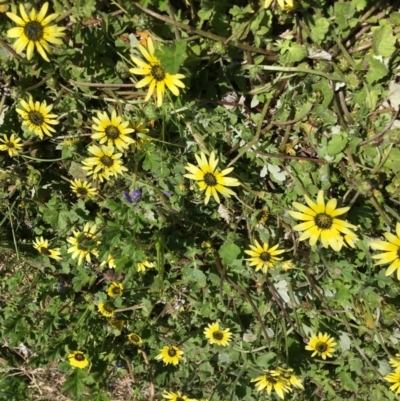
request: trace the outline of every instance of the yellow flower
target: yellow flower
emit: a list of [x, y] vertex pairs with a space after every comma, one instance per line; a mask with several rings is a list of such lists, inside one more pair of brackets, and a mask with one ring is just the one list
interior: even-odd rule
[[135, 120], [131, 120], [130, 126], [134, 129], [135, 133], [136, 141], [137, 145], [140, 146], [144, 144], [147, 141], [151, 140], [152, 138], [146, 134], [150, 131], [148, 130], [146, 123], [139, 118]]
[[40, 139], [43, 139], [43, 133], [52, 138], [51, 132], [57, 132], [48, 124], [55, 125], [60, 123], [54, 119], [58, 116], [54, 114], [49, 114], [52, 109], [53, 109], [53, 105], [47, 105], [46, 100], [41, 103], [39, 101], [33, 102], [32, 96], [29, 96], [28, 102], [22, 99], [19, 100], [21, 105], [22, 105], [23, 109], [16, 108], [17, 113], [21, 115], [23, 121], [22, 125], [28, 126], [29, 130], [34, 132]]
[[142, 344], [142, 342], [143, 342], [141, 337], [135, 333], [131, 333], [127, 335], [128, 341], [133, 345], [138, 346]]
[[[282, 10], [286, 11], [287, 12], [291, 11], [294, 7], [294, 3], [293, 0], [277, 0], [278, 3]], [[266, 9], [270, 7], [273, 1], [274, 0], [265, 0], [264, 8]]]
[[121, 283], [113, 282], [109, 287], [107, 291], [107, 293], [110, 297], [114, 297], [114, 298], [122, 296], [123, 290], [123, 286]]
[[185, 396], [181, 394], [183, 393], [179, 392], [175, 393], [164, 391], [162, 395], [162, 397], [171, 401], [194, 401]]
[[282, 377], [280, 373], [274, 370], [264, 370], [265, 374], [257, 377], [251, 380], [251, 382], [256, 382], [256, 387], [257, 391], [262, 391], [264, 388], [268, 395], [272, 394], [271, 393], [273, 389], [281, 399], [284, 399], [284, 393], [290, 392], [290, 387], [288, 383], [288, 380]]
[[245, 260], [250, 261], [250, 266], [256, 266], [255, 271], [262, 269], [267, 274], [269, 268], [273, 269], [276, 261], [281, 260], [281, 258], [277, 258], [276, 256], [285, 252], [285, 250], [278, 249], [279, 244], [269, 248], [268, 244], [264, 243], [261, 246], [258, 241], [255, 240], [255, 246], [250, 245], [251, 250], [245, 250], [244, 252], [252, 257]]
[[334, 348], [336, 344], [335, 339], [331, 337], [326, 333], [324, 334], [320, 333], [317, 335], [313, 335], [310, 337], [308, 345], [305, 348], [306, 350], [313, 351], [312, 357], [318, 354], [324, 360], [328, 357], [332, 357], [332, 353], [336, 350]]
[[396, 372], [400, 372], [400, 354], [396, 354], [395, 358], [390, 358], [389, 361], [390, 365], [394, 368]]
[[49, 249], [49, 245], [48, 240], [43, 240], [45, 239], [41, 236], [42, 237], [36, 237], [34, 241], [33, 242], [33, 247], [38, 250], [41, 255], [47, 256], [56, 260], [61, 260], [62, 258], [61, 259], [59, 248], [51, 249]]
[[107, 144], [107, 146], [111, 147], [115, 146], [119, 151], [123, 152], [124, 149], [128, 149], [130, 144], [135, 141], [127, 135], [135, 131], [131, 128], [127, 128], [129, 124], [127, 121], [123, 122], [121, 117], [117, 116], [115, 110], [113, 110], [110, 119], [105, 111], [104, 113], [98, 112], [96, 116], [99, 118], [93, 117], [93, 119], [96, 124], [92, 124], [92, 128], [98, 132], [90, 136], [94, 139], [99, 140], [100, 144]]
[[396, 232], [397, 236], [391, 233], [387, 232], [383, 234], [388, 241], [377, 240], [370, 243], [371, 247], [385, 252], [372, 256], [373, 259], [379, 259], [375, 265], [386, 264], [391, 263], [386, 271], [385, 275], [388, 276], [397, 270], [397, 279], [400, 280], [400, 224], [398, 221], [396, 224]]
[[114, 308], [111, 303], [105, 302], [100, 302], [98, 305], [98, 309], [101, 314], [106, 317], [112, 317], [114, 314]]
[[293, 369], [289, 368], [285, 369], [285, 368], [278, 367], [276, 371], [280, 374], [280, 376], [286, 379], [293, 386], [300, 389], [304, 390], [304, 387], [300, 379], [296, 377], [293, 373]]
[[147, 40], [147, 49], [139, 43], [138, 47], [143, 56], [147, 61], [147, 63], [134, 56], [130, 56], [137, 67], [129, 69], [131, 73], [139, 75], [145, 75], [145, 77], [136, 84], [136, 88], [141, 88], [149, 84], [149, 89], [145, 101], [149, 100], [155, 89], [157, 94], [157, 106], [159, 107], [162, 105], [165, 91], [165, 85], [175, 96], [179, 96], [179, 88], [183, 88], [186, 86], [179, 80], [185, 78], [185, 76], [181, 74], [172, 75], [165, 71], [165, 69], [161, 66], [160, 61], [154, 54], [154, 47], [152, 39], [149, 37]]
[[29, 17], [27, 14], [23, 4], [20, 3], [19, 8], [22, 19], [15, 14], [8, 12], [6, 15], [20, 26], [12, 28], [7, 31], [7, 36], [11, 38], [18, 38], [14, 43], [15, 52], [19, 54], [27, 47], [27, 59], [31, 61], [35, 45], [42, 58], [49, 62], [46, 52], [50, 54], [51, 50], [48, 42], [57, 45], [61, 45], [63, 41], [59, 38], [64, 36], [66, 27], [46, 26], [52, 21], [58, 17], [58, 14], [54, 13], [45, 17], [48, 10], [49, 3], [47, 2], [43, 4], [43, 5], [38, 14], [35, 8], [32, 8]]
[[394, 371], [396, 372], [393, 372], [384, 376], [384, 379], [390, 383], [395, 383], [389, 389], [397, 394], [400, 394], [400, 372]]
[[219, 159], [215, 159], [215, 153], [212, 151], [208, 162], [205, 155], [202, 151], [200, 157], [196, 154], [195, 156], [198, 163], [199, 167], [193, 165], [189, 163], [185, 168], [191, 174], [184, 174], [185, 177], [199, 181], [198, 184], [201, 190], [205, 192], [206, 195], [205, 200], [205, 204], [208, 204], [211, 194], [217, 203], [220, 203], [218, 192], [227, 197], [236, 194], [231, 190], [225, 187], [228, 186], [238, 186], [241, 184], [236, 178], [224, 177], [228, 174], [233, 171], [233, 166], [220, 172], [216, 170]]
[[287, 272], [288, 271], [294, 269], [296, 267], [292, 260], [286, 260], [288, 261], [283, 261], [282, 264], [282, 269]]
[[300, 241], [308, 239], [311, 246], [316, 244], [319, 238], [326, 249], [329, 246], [338, 253], [343, 245], [343, 239], [341, 233], [343, 233], [345, 241], [351, 238], [351, 243], [357, 238], [351, 229], [357, 229], [357, 227], [347, 222], [336, 217], [345, 213], [350, 209], [349, 207], [337, 208], [337, 199], [330, 199], [325, 206], [323, 190], [318, 193], [316, 204], [307, 196], [304, 197], [309, 207], [303, 205], [297, 202], [293, 202], [293, 206], [302, 212], [293, 211], [289, 211], [289, 214], [296, 219], [305, 220], [305, 222], [297, 225], [292, 228], [296, 231], [304, 231], [299, 238]]
[[114, 154], [114, 148], [102, 145], [100, 147], [93, 145], [88, 147], [88, 151], [95, 156], [87, 158], [82, 162], [84, 166], [83, 169], [87, 171], [86, 175], [92, 175], [94, 179], [99, 179], [102, 183], [103, 179], [108, 180], [112, 176], [120, 174], [128, 170], [122, 164], [120, 160], [122, 153], [118, 153]]
[[87, 181], [82, 181], [79, 179], [75, 179], [71, 182], [71, 186], [72, 191], [76, 194], [78, 198], [90, 198], [95, 196], [98, 194], [97, 189], [92, 187], [91, 183]]
[[97, 257], [98, 253], [96, 246], [101, 242], [97, 240], [96, 232], [97, 228], [96, 224], [91, 225], [87, 222], [84, 227], [83, 231], [73, 231], [74, 236], [67, 239], [67, 240], [72, 246], [67, 251], [68, 253], [72, 253], [72, 260], [79, 256], [78, 263], [81, 264], [84, 257], [87, 263], [91, 263], [91, 259], [90, 255], [92, 254]]
[[218, 322], [214, 322], [216, 323], [209, 324], [204, 330], [204, 334], [207, 339], [208, 339], [210, 344], [215, 344], [223, 346], [227, 346], [231, 340], [232, 334], [229, 328], [222, 330], [220, 328]]
[[100, 267], [102, 267], [107, 264], [109, 265], [107, 266], [111, 269], [116, 267], [115, 262], [115, 261], [114, 257], [110, 254], [108, 254], [107, 259], [106, 261], [101, 262]]
[[161, 360], [166, 364], [170, 364], [177, 365], [182, 357], [183, 357], [184, 352], [177, 347], [175, 346], [164, 346], [161, 351], [160, 354], [155, 357], [155, 359], [160, 360]]
[[153, 263], [146, 260], [147, 261], [139, 262], [137, 264], [137, 268], [138, 272], [145, 272], [146, 270], [146, 268], [154, 268], [154, 264]]
[[85, 354], [83, 352], [79, 351], [72, 351], [68, 356], [69, 361], [72, 366], [74, 367], [81, 368], [79, 369], [85, 368], [88, 364], [89, 363], [87, 358]]
[[21, 142], [21, 139], [15, 136], [17, 135], [13, 134], [12, 134], [9, 139], [4, 133], [3, 135], [3, 139], [0, 138], [0, 142], [3, 144], [0, 144], [0, 151], [8, 151], [8, 153], [10, 157], [17, 156], [19, 155], [19, 150], [22, 149], [23, 145], [18, 142]]

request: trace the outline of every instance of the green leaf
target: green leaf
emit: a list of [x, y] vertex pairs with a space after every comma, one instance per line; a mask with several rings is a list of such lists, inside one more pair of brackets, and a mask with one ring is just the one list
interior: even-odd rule
[[321, 17], [315, 19], [315, 23], [314, 24], [310, 26], [311, 36], [312, 40], [318, 43], [322, 43], [323, 39], [324, 40], [325, 36], [329, 30], [330, 24], [328, 20], [325, 18]]
[[233, 243], [225, 243], [220, 247], [219, 251], [219, 255], [221, 256], [223, 263], [229, 266], [231, 264], [235, 261], [240, 252], [241, 251], [239, 247]]
[[286, 56], [286, 61], [290, 63], [302, 61], [307, 55], [308, 54], [307, 50], [305, 46], [298, 44], [294, 43], [287, 49]]
[[344, 389], [350, 391], [356, 392], [358, 391], [358, 387], [357, 383], [353, 381], [350, 374], [347, 372], [343, 371], [339, 373], [338, 376], [342, 383]]
[[365, 57], [365, 62], [366, 60], [369, 64], [369, 70], [367, 74], [366, 73], [366, 78], [367, 82], [372, 83], [377, 82], [388, 74], [388, 70], [384, 63], [370, 55]]
[[336, 2], [334, 6], [335, 14], [335, 20], [337, 24], [341, 31], [345, 31], [348, 27], [354, 26], [353, 22], [350, 22], [355, 13], [355, 8], [352, 2]]
[[83, 381], [86, 375], [86, 373], [80, 369], [76, 368], [75, 368], [73, 373], [68, 377], [64, 384], [62, 388], [62, 392], [68, 392], [72, 397], [76, 399], [80, 397], [82, 394], [85, 386], [84, 385]]
[[334, 156], [340, 153], [346, 146], [348, 142], [348, 139], [346, 134], [340, 134], [338, 135], [333, 135], [331, 139], [328, 143], [327, 150], [328, 155], [333, 156]]
[[373, 35], [373, 47], [374, 54], [383, 56], [384, 57], [390, 57], [395, 50], [396, 37], [393, 35], [393, 31], [391, 25], [384, 25], [374, 30]]
[[186, 58], [186, 50], [187, 42], [182, 40], [178, 40], [173, 42], [173, 44], [169, 46], [165, 45], [155, 50], [155, 56], [159, 59], [161, 64], [166, 71], [171, 74], [178, 74], [179, 70]]

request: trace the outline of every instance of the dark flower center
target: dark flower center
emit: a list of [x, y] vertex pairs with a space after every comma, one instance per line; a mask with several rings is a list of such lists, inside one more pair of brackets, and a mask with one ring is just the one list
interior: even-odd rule
[[397, 256], [400, 260], [400, 246], [397, 251]]
[[319, 213], [321, 214], [317, 214], [314, 219], [315, 220], [315, 224], [321, 229], [325, 230], [326, 229], [330, 229], [332, 226], [333, 222], [333, 218], [327, 214], [323, 213]]
[[178, 397], [175, 398], [175, 401], [185, 401], [184, 398], [178, 396]]
[[100, 161], [105, 167], [109, 168], [114, 165], [114, 161], [111, 157], [104, 155], [100, 157]]
[[77, 188], [77, 193], [82, 196], [84, 196], [88, 195], [88, 192], [87, 188], [82, 187], [78, 187], [80, 188]]
[[37, 21], [31, 21], [27, 23], [26, 24], [24, 28], [24, 33], [27, 38], [32, 41], [40, 41], [43, 37], [43, 26]]
[[103, 306], [104, 311], [110, 313], [112, 313], [114, 310], [112, 306], [110, 304], [106, 303]]
[[207, 173], [205, 174], [203, 179], [207, 186], [216, 186], [218, 184], [217, 181], [216, 177], [211, 173]]
[[259, 257], [263, 262], [267, 262], [271, 260], [271, 254], [268, 252], [262, 252], [259, 256]]
[[121, 290], [120, 287], [115, 287], [112, 289], [112, 293], [115, 295], [119, 295], [121, 294]]
[[14, 143], [12, 142], [6, 142], [5, 145], [7, 147], [10, 149], [15, 149], [16, 147]]
[[268, 374], [266, 375], [265, 376], [266, 381], [272, 385], [274, 385], [278, 382], [276, 378], [271, 375]]
[[317, 351], [321, 353], [326, 352], [328, 348], [327, 344], [322, 342], [318, 342], [316, 346]]
[[46, 255], [47, 256], [51, 254], [51, 252], [47, 249], [49, 248], [44, 247], [40, 247], [40, 252], [42, 255]]
[[221, 340], [223, 339], [224, 335], [221, 331], [217, 330], [219, 331], [217, 331], [213, 333], [212, 334], [213, 338], [220, 341]]
[[85, 359], [85, 357], [83, 353], [76, 353], [74, 356], [75, 360], [80, 361], [84, 361]]
[[120, 132], [118, 128], [112, 125], [106, 126], [105, 133], [108, 139], [113, 140], [118, 139], [120, 136]]
[[165, 72], [163, 68], [160, 65], [156, 64], [154, 65], [152, 65], [151, 69], [150, 74], [155, 80], [159, 82], [164, 80], [165, 78]]
[[177, 351], [173, 348], [169, 348], [168, 353], [169, 356], [171, 357], [175, 357], [177, 355]]
[[37, 111], [29, 111], [28, 114], [28, 118], [31, 123], [36, 126], [42, 126], [45, 120], [43, 114]]
[[131, 341], [135, 343], [139, 343], [140, 341], [140, 339], [138, 335], [134, 334], [133, 333], [130, 337]]

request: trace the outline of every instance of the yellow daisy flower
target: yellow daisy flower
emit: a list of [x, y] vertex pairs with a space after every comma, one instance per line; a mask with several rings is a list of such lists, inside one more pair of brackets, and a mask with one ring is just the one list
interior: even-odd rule
[[[287, 12], [291, 11], [294, 7], [294, 3], [293, 0], [277, 0], [277, 2], [281, 8], [283, 10]], [[273, 1], [274, 0], [265, 0], [264, 7], [264, 9], [266, 9], [270, 7]]]
[[8, 12], [6, 15], [12, 20], [20, 26], [7, 30], [7, 36], [11, 38], [18, 38], [14, 43], [15, 52], [19, 54], [27, 47], [27, 59], [31, 61], [35, 45], [42, 58], [48, 62], [49, 62], [46, 52], [50, 54], [51, 50], [48, 42], [57, 45], [62, 45], [62, 40], [58, 38], [65, 36], [65, 27], [47, 26], [47, 25], [59, 16], [56, 12], [45, 17], [50, 3], [45, 2], [38, 14], [35, 8], [32, 8], [29, 17], [27, 14], [24, 5], [20, 3], [19, 8], [22, 19], [15, 14]]
[[147, 261], [139, 262], [137, 264], [137, 271], [140, 272], [145, 272], [147, 268], [154, 268], [154, 264], [153, 263], [146, 260]]
[[107, 255], [107, 260], [102, 262], [101, 261], [100, 267], [102, 267], [106, 265], [107, 264], [110, 269], [114, 269], [116, 267], [115, 262], [115, 261], [114, 257], [110, 254]]
[[114, 309], [113, 305], [107, 302], [100, 302], [98, 305], [98, 310], [102, 315], [106, 317], [110, 317], [114, 316]]
[[184, 352], [177, 347], [175, 346], [164, 346], [161, 351], [160, 354], [155, 357], [155, 359], [160, 360], [161, 360], [166, 364], [170, 364], [177, 365], [182, 357], [183, 357]]
[[41, 236], [42, 237], [36, 237], [34, 241], [33, 242], [33, 247], [38, 250], [41, 255], [47, 256], [56, 260], [60, 260], [62, 259], [60, 255], [60, 248], [50, 249], [49, 250], [49, 245], [48, 240], [43, 240], [45, 239]]
[[209, 324], [204, 330], [204, 334], [207, 339], [208, 339], [210, 344], [215, 344], [223, 346], [227, 346], [231, 340], [232, 334], [229, 328], [222, 330], [220, 328], [218, 322], [214, 322], [216, 323]]
[[389, 389], [397, 394], [400, 394], [400, 372], [395, 371], [397, 372], [393, 372], [384, 376], [384, 380], [388, 381], [390, 383], [395, 383]]
[[133, 345], [138, 346], [142, 344], [143, 342], [141, 337], [135, 333], [131, 333], [127, 335], [128, 341]]
[[383, 234], [388, 241], [377, 240], [370, 243], [371, 247], [375, 249], [385, 251], [385, 252], [372, 256], [373, 259], [379, 259], [375, 265], [386, 264], [391, 263], [386, 271], [385, 275], [388, 276], [397, 270], [397, 279], [400, 280], [400, 224], [398, 221], [396, 224], [396, 235], [387, 232]]
[[395, 358], [390, 358], [389, 361], [390, 365], [394, 368], [396, 372], [400, 372], [400, 354], [396, 354]]
[[0, 138], [0, 142], [3, 144], [0, 144], [0, 151], [8, 151], [8, 153], [10, 157], [17, 156], [19, 155], [19, 150], [22, 149], [23, 145], [18, 142], [21, 142], [21, 139], [15, 136], [17, 135], [13, 134], [8, 139], [7, 135], [3, 134], [3, 139]]
[[147, 124], [141, 119], [139, 118], [135, 120], [131, 120], [130, 125], [135, 132], [135, 139], [138, 146], [142, 146], [144, 143], [149, 141], [153, 138], [147, 135], [149, 131], [148, 127], [147, 129]]
[[296, 266], [292, 260], [286, 260], [288, 261], [283, 261], [282, 264], [282, 269], [287, 272], [288, 271], [289, 271], [295, 268]]
[[195, 401], [188, 398], [188, 397], [184, 395], [180, 392], [179, 391], [176, 393], [169, 392], [164, 390], [163, 395], [162, 393], [163, 398], [167, 399], [171, 401]]
[[132, 74], [145, 75], [145, 77], [136, 84], [136, 88], [141, 88], [149, 84], [149, 89], [145, 101], [149, 100], [155, 89], [157, 94], [157, 106], [159, 107], [162, 105], [165, 91], [165, 85], [175, 96], [179, 96], [179, 88], [185, 88], [185, 85], [179, 80], [185, 78], [185, 76], [181, 74], [177, 74], [173, 75], [168, 73], [161, 65], [159, 59], [154, 54], [155, 51], [152, 39], [149, 37], [147, 40], [147, 49], [139, 43], [138, 47], [143, 56], [148, 61], [146, 62], [134, 56], [130, 56], [137, 67], [129, 69]]
[[39, 101], [33, 102], [32, 96], [29, 96], [28, 102], [22, 99], [19, 100], [20, 104], [22, 105], [23, 109], [16, 108], [17, 113], [21, 115], [23, 121], [22, 125], [28, 126], [29, 130], [34, 132], [40, 139], [43, 139], [43, 133], [52, 138], [51, 132], [57, 132], [48, 124], [55, 125], [60, 123], [54, 119], [58, 116], [54, 114], [49, 114], [52, 109], [53, 109], [53, 105], [47, 105], [46, 100], [41, 103]]
[[79, 351], [72, 351], [68, 356], [69, 361], [72, 366], [74, 367], [81, 368], [79, 369], [85, 368], [88, 364], [89, 363], [87, 358], [85, 354], [83, 352]]
[[282, 377], [280, 373], [274, 370], [264, 370], [265, 374], [257, 377], [251, 380], [251, 382], [256, 382], [256, 387], [257, 391], [262, 391], [264, 388], [268, 395], [272, 394], [271, 393], [273, 389], [278, 396], [283, 400], [286, 393], [290, 392], [290, 387], [288, 383], [288, 380]]
[[75, 179], [71, 182], [71, 186], [72, 191], [76, 194], [78, 198], [90, 198], [96, 196], [98, 193], [97, 189], [92, 187], [91, 183], [87, 181], [82, 181], [79, 179]]
[[110, 297], [114, 297], [114, 298], [122, 296], [123, 290], [123, 285], [120, 283], [114, 282], [112, 283], [111, 283], [107, 291], [107, 293]]
[[219, 159], [216, 159], [214, 152], [211, 152], [209, 161], [207, 161], [206, 156], [202, 151], [201, 156], [195, 155], [199, 167], [193, 165], [189, 163], [185, 168], [191, 174], [184, 174], [185, 177], [199, 181], [198, 184], [201, 190], [205, 192], [205, 204], [208, 204], [211, 194], [217, 203], [220, 203], [218, 192], [227, 197], [236, 194], [231, 190], [225, 187], [228, 186], [239, 186], [240, 183], [236, 178], [224, 177], [228, 174], [233, 171], [233, 166], [220, 172], [216, 170]]
[[96, 230], [97, 232], [97, 227], [96, 223], [91, 226], [90, 227], [90, 223], [86, 223], [84, 227], [83, 231], [73, 231], [74, 236], [67, 239], [67, 240], [72, 246], [67, 251], [68, 253], [72, 253], [72, 259], [79, 257], [78, 262], [80, 265], [85, 257], [87, 263], [91, 263], [91, 254], [97, 257], [98, 253], [96, 246], [101, 242], [97, 240]]
[[92, 124], [92, 128], [97, 132], [91, 136], [94, 139], [99, 140], [100, 144], [107, 144], [107, 146], [111, 147], [115, 146], [119, 151], [123, 152], [124, 150], [129, 148], [129, 144], [134, 143], [134, 140], [127, 135], [135, 131], [131, 128], [127, 128], [130, 122], [125, 121], [123, 122], [121, 117], [117, 116], [115, 110], [113, 110], [110, 119], [106, 112], [97, 112], [97, 118], [93, 116], [93, 119], [96, 124]]
[[280, 374], [280, 376], [284, 378], [293, 386], [302, 390], [304, 390], [304, 387], [300, 379], [296, 377], [293, 373], [293, 369], [289, 368], [286, 369], [281, 367], [278, 367], [276, 371]]
[[257, 241], [255, 239], [255, 246], [250, 245], [251, 250], [245, 250], [244, 252], [252, 257], [245, 260], [250, 261], [249, 266], [255, 266], [255, 271], [263, 269], [264, 273], [267, 273], [269, 268], [273, 269], [276, 262], [277, 261], [281, 260], [281, 258], [277, 258], [276, 256], [285, 252], [285, 250], [278, 249], [279, 244], [269, 248], [268, 244], [264, 243], [262, 245]]
[[94, 155], [94, 157], [90, 157], [85, 159], [82, 163], [84, 165], [83, 169], [87, 171], [86, 175], [92, 175], [94, 179], [99, 179], [102, 183], [103, 179], [108, 180], [112, 176], [120, 174], [123, 174], [123, 172], [127, 171], [127, 168], [123, 166], [119, 159], [122, 157], [122, 153], [118, 153], [114, 154], [114, 148], [101, 145], [101, 147], [93, 145], [88, 147], [88, 151]]
[[336, 251], [340, 251], [343, 244], [343, 239], [340, 235], [344, 234], [344, 240], [351, 238], [351, 242], [355, 241], [356, 235], [349, 229], [357, 229], [357, 227], [347, 222], [336, 217], [345, 213], [351, 208], [347, 207], [337, 208], [337, 199], [330, 199], [325, 206], [323, 190], [318, 193], [316, 204], [307, 196], [304, 197], [309, 207], [303, 205], [297, 202], [293, 202], [293, 206], [301, 212], [289, 211], [289, 214], [296, 219], [301, 220], [305, 220], [305, 222], [297, 225], [292, 228], [296, 231], [304, 231], [299, 238], [300, 241], [308, 239], [311, 246], [316, 244], [319, 238], [326, 249], [330, 246]]
[[328, 357], [332, 357], [332, 354], [335, 350], [335, 345], [337, 345], [334, 338], [329, 336], [326, 332], [325, 334], [320, 333], [317, 335], [313, 335], [310, 337], [308, 345], [305, 348], [306, 350], [313, 351], [312, 358], [316, 355], [320, 356], [324, 361]]

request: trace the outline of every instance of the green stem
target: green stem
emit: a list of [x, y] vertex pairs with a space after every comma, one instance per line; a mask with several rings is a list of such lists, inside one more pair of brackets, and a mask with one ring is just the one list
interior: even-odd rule
[[58, 161], [65, 160], [65, 158], [50, 159], [41, 159], [28, 156], [24, 155], [21, 155], [23, 158], [32, 160], [42, 162], [53, 162]]
[[244, 69], [249, 69], [253, 67], [256, 67], [260, 68], [264, 70], [276, 72], [292, 72], [303, 73], [321, 76], [329, 80], [345, 82], [342, 78], [329, 75], [325, 73], [320, 71], [303, 68], [295, 67], [289, 67], [273, 66], [261, 65], [255, 66], [257, 65], [250, 65], [248, 64], [241, 67]]
[[11, 214], [11, 210], [9, 205], [7, 205], [8, 207], [9, 221], [10, 219], [11, 228], [13, 239], [14, 246], [16, 254], [18, 260], [20, 259], [17, 242], [14, 229], [12, 216]]

